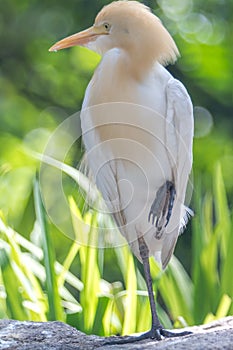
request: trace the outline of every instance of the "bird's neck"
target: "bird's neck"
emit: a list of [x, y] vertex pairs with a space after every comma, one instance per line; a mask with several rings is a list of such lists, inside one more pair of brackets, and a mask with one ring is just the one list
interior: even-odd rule
[[140, 59], [139, 56], [136, 63], [134, 60], [134, 64], [131, 67], [131, 73], [134, 78], [139, 81], [143, 81], [149, 75], [153, 68], [156, 62], [157, 61], [149, 61], [145, 62], [142, 56]]
[[153, 68], [156, 62], [156, 60], [148, 54], [145, 52], [139, 52], [132, 49], [127, 49], [127, 52], [126, 50], [122, 50], [122, 54], [119, 60], [119, 67], [122, 71], [122, 73], [124, 72], [131, 76], [135, 81], [142, 82], [149, 75]]

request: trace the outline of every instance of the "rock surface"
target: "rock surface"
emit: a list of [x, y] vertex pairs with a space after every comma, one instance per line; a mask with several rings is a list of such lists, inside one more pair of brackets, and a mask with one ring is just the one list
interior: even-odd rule
[[[116, 339], [116, 337], [105, 338], [93, 335], [88, 336], [67, 325], [60, 322], [48, 322], [44, 323], [34, 322], [23, 322], [11, 320], [0, 320], [0, 350], [4, 349], [13, 350], [76, 350], [74, 349], [87, 350], [96, 349], [100, 350], [141, 349], [145, 350], [149, 349], [168, 350], [187, 350], [226, 349], [233, 350], [233, 317], [228, 317], [209, 324], [197, 327], [191, 327], [187, 330], [191, 330], [193, 334], [183, 337], [165, 339], [161, 341], [145, 340], [136, 343], [108, 345], [104, 344], [111, 339]], [[121, 339], [122, 337], [117, 338]]]

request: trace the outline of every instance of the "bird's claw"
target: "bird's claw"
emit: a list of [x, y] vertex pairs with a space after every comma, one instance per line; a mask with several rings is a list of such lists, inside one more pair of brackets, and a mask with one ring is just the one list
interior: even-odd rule
[[166, 338], [177, 337], [191, 335], [192, 333], [191, 331], [175, 332], [169, 331], [165, 329], [161, 329], [160, 332], [161, 335]]
[[149, 338], [158, 340], [162, 340], [164, 338], [168, 338], [184, 336], [192, 334], [193, 333], [189, 331], [175, 332], [168, 330], [164, 329], [161, 325], [161, 328], [153, 328], [149, 331], [145, 333], [138, 337], [143, 337], [138, 340], [144, 339], [148, 339]]
[[177, 332], [170, 331], [163, 328], [152, 328], [151, 330], [141, 334], [137, 336], [136, 335], [119, 337], [118, 336], [112, 337], [111, 337], [103, 343], [105, 344], [103, 345], [112, 345], [132, 343], [148, 339], [154, 339], [158, 341], [162, 340], [164, 338], [168, 338], [186, 336], [191, 334], [193, 333], [189, 331]]

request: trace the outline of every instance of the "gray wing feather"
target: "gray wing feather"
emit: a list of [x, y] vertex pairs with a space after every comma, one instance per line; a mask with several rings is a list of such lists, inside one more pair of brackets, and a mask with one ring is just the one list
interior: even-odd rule
[[178, 236], [187, 222], [188, 217], [191, 212], [184, 204], [186, 189], [192, 165], [192, 151], [193, 129], [193, 109], [191, 100], [183, 84], [177, 80], [173, 78], [169, 80], [166, 91], [167, 95], [167, 114], [166, 116], [167, 120], [166, 126], [166, 145], [172, 169], [173, 169], [173, 174], [177, 197], [178, 204], [181, 208], [177, 211], [180, 213], [180, 224], [178, 228], [171, 233], [165, 236], [161, 256], [163, 268], [165, 268], [173, 253]]

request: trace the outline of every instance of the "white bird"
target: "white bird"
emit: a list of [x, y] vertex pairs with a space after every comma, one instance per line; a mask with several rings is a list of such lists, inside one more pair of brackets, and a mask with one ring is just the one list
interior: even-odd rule
[[134, 254], [143, 263], [152, 314], [152, 329], [138, 337], [129, 337], [128, 341], [135, 341], [149, 337], [159, 339], [163, 336], [167, 337], [187, 334], [187, 332], [175, 333], [165, 330], [158, 319], [153, 293], [149, 262], [149, 256], [155, 256], [165, 268], [171, 258], [178, 236], [183, 229], [191, 212], [184, 204], [186, 189], [192, 162], [193, 117], [191, 100], [184, 86], [167, 71], [164, 66], [175, 61], [179, 53], [174, 41], [159, 19], [144, 5], [136, 1], [116, 1], [103, 8], [97, 16], [93, 26], [88, 29], [63, 39], [51, 47], [49, 51], [55, 51], [76, 45], [85, 46], [99, 53], [103, 57], [86, 90], [81, 116], [81, 125], [88, 163], [98, 187], [120, 231], [129, 243]]

